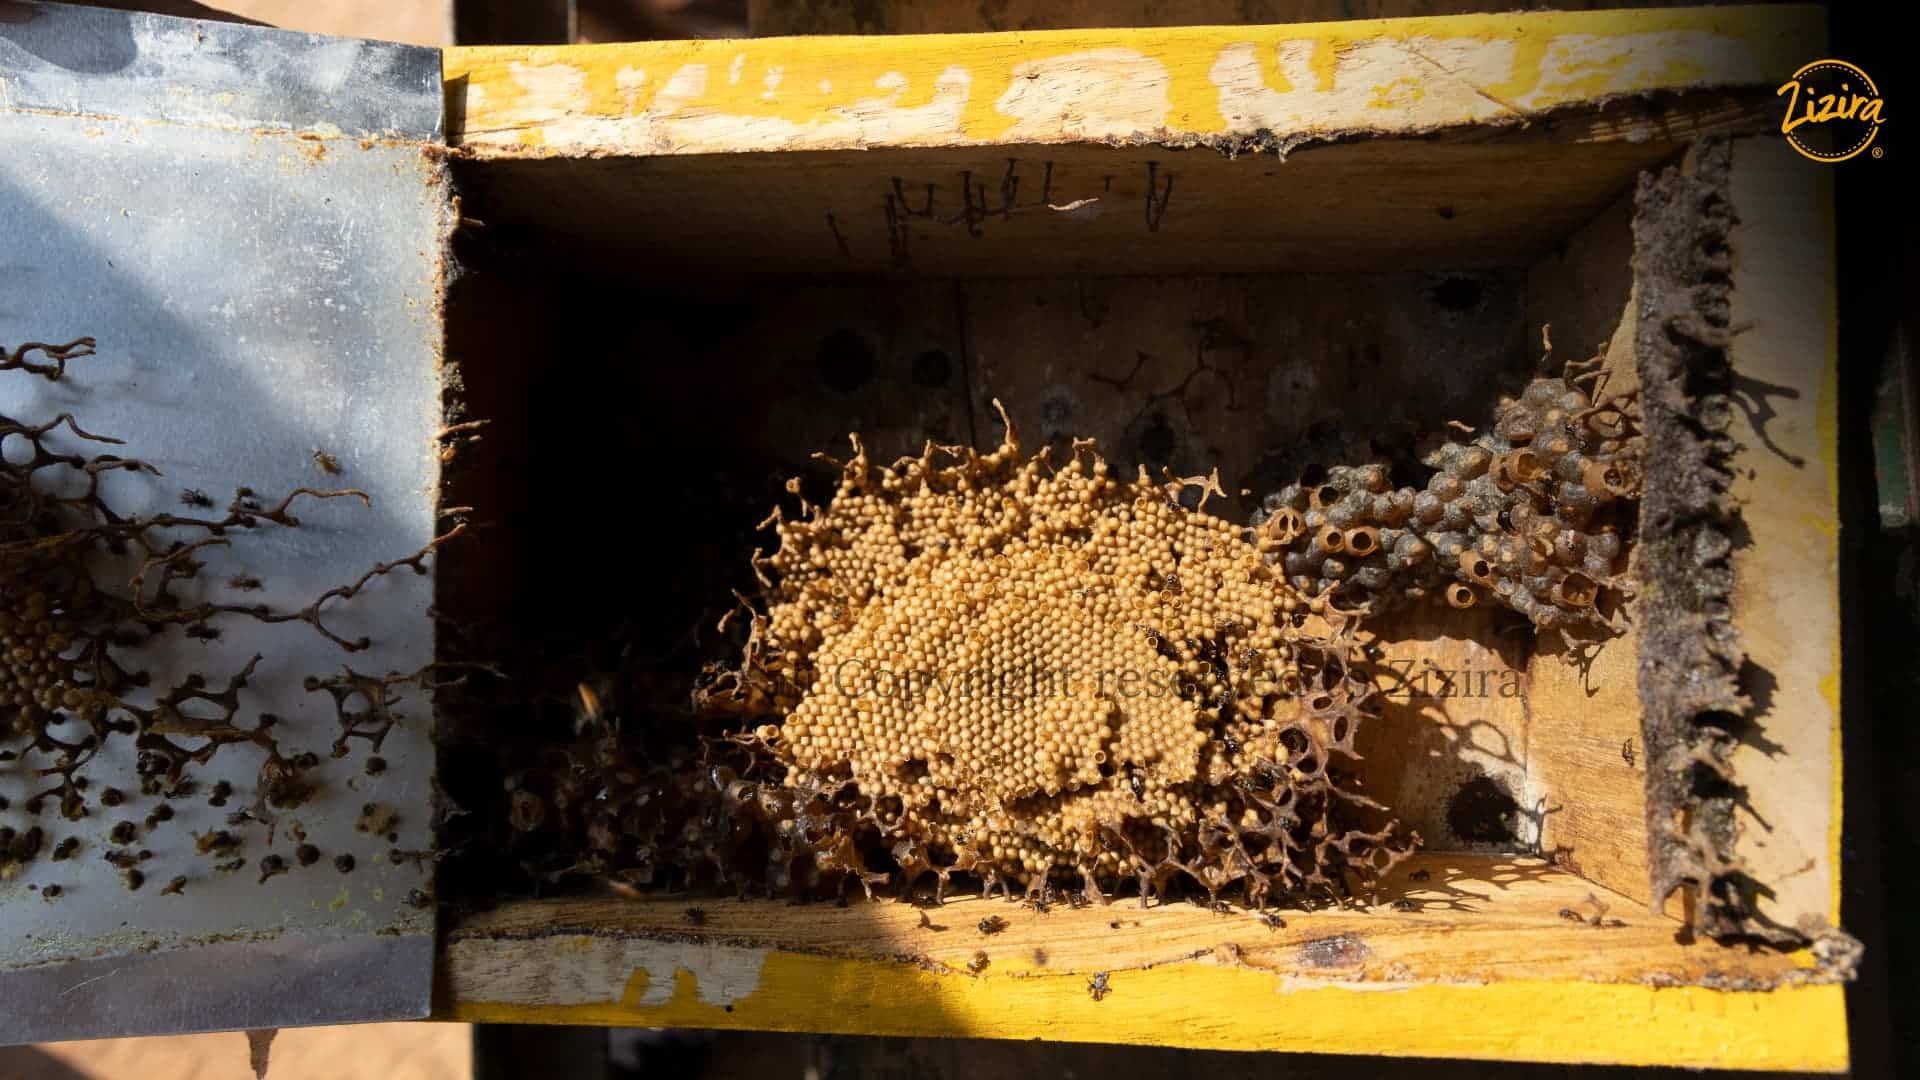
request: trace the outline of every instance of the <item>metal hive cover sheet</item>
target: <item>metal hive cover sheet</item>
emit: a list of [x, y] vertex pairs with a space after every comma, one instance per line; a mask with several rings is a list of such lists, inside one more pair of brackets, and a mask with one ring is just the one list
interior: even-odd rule
[[[438, 51], [103, 10], [0, 2], [0, 346], [24, 362], [0, 371], [0, 441], [11, 485], [0, 497], [0, 557], [19, 559], [40, 529], [77, 529], [91, 506], [70, 502], [46, 525], [28, 521], [20, 500], [84, 495], [88, 471], [47, 455], [123, 454], [152, 468], [99, 470], [99, 502], [119, 518], [33, 565], [79, 550], [98, 590], [84, 608], [119, 613], [38, 641], [69, 658], [96, 647], [149, 681], [106, 698], [79, 693], [31, 713], [14, 691], [58, 667], [0, 670], [0, 1043], [417, 1017], [430, 1011], [434, 923], [431, 900], [433, 545], [438, 535], [439, 301], [447, 227]], [[0, 616], [80, 619], [71, 573], [0, 574]], [[56, 380], [54, 352], [20, 347], [85, 339]], [[296, 495], [283, 516], [270, 511], [299, 488], [365, 495]], [[161, 514], [235, 526], [147, 524]], [[297, 616], [279, 622], [206, 605]], [[66, 414], [73, 418], [36, 437], [28, 431]], [[116, 555], [101, 536], [114, 528], [124, 542]]]

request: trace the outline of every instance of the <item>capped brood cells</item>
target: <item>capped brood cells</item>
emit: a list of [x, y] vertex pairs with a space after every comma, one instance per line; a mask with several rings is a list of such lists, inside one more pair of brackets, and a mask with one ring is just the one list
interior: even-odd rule
[[[1044, 897], [1055, 885], [1103, 898], [1124, 880], [1146, 899], [1176, 883], [1213, 893], [1230, 887], [1256, 906], [1274, 898], [1328, 900], [1369, 885], [1413, 846], [1336, 763], [1369, 711], [1374, 688], [1356, 674], [1347, 616], [1280, 584], [1247, 529], [1203, 512], [1214, 483], [1119, 479], [1089, 445], [1077, 445], [1056, 469], [1045, 451], [1024, 460], [1013, 431], [993, 453], [929, 445], [920, 457], [877, 468], [858, 442], [829, 504], [777, 525], [780, 546], [762, 564], [770, 587], [739, 666], [701, 697], [742, 716], [782, 777], [760, 781], [776, 791], [842, 785], [864, 806], [853, 847], [887, 851], [898, 874], [851, 866], [856, 875], [910, 887], [931, 870], [942, 894], [952, 873], [971, 875], [992, 891], [1009, 879]], [[791, 885], [795, 860], [817, 879], [817, 851], [842, 842], [794, 830], [767, 844], [769, 884]], [[1188, 483], [1203, 489], [1198, 510], [1178, 501]]]

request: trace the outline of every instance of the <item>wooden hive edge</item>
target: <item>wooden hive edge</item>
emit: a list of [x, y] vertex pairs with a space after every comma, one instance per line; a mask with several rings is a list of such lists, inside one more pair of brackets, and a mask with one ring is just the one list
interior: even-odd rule
[[[437, 1017], [464, 1020], [1133, 1042], [1220, 1049], [1277, 1049], [1580, 1062], [1649, 1063], [1827, 1070], [1846, 1067], [1842, 993], [1803, 955], [1739, 951], [1684, 937], [1680, 923], [1535, 859], [1441, 853], [1420, 855], [1398, 871], [1373, 907], [1278, 912], [1284, 927], [1242, 910], [1222, 915], [1191, 904], [1032, 908], [962, 896], [931, 910], [889, 901], [804, 905], [695, 896], [527, 901], [467, 915], [448, 927], [442, 947]], [[1607, 1016], [1635, 1016], [1629, 1027], [1592, 1022]]]
[[[445, 58], [449, 145], [482, 157], [664, 156], [895, 147], [969, 147], [1111, 142], [1285, 150], [1303, 143], [1356, 136], [1408, 136], [1473, 126], [1525, 126], [1557, 110], [1661, 93], [1773, 88], [1823, 33], [1822, 11], [1814, 6], [1470, 15], [1271, 26], [649, 42], [580, 46], [491, 46], [448, 49]], [[1602, 124], [1590, 137], [1643, 138], [1647, 132]]]

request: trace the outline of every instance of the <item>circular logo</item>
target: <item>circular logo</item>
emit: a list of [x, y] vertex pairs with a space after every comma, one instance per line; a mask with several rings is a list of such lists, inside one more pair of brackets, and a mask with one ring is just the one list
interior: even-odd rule
[[1841, 162], [1865, 152], [1872, 144], [1884, 119], [1880, 94], [1872, 80], [1861, 68], [1841, 60], [1823, 59], [1805, 65], [1775, 92], [1777, 97], [1785, 98], [1785, 113], [1780, 130], [1795, 150], [1812, 160], [1827, 162]]

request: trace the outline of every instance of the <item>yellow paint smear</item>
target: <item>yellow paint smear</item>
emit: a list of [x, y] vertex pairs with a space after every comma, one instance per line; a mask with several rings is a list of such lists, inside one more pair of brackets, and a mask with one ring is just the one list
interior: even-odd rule
[[1134, 1043], [1218, 1049], [1437, 1056], [1479, 1059], [1838, 1071], [1848, 1064], [1843, 992], [1839, 986], [1798, 987], [1760, 993], [1571, 982], [1515, 982], [1480, 985], [1315, 984], [1243, 968], [1189, 962], [1110, 974], [1106, 997], [1095, 1002], [1083, 973], [1036, 976], [938, 974], [896, 962], [829, 958], [777, 952], [768, 955], [756, 990], [724, 1006], [700, 1000], [694, 974], [680, 969], [670, 1001], [654, 1008], [637, 1005], [649, 982], [645, 970], [635, 971], [618, 1002], [570, 1006], [457, 1002], [443, 1018], [475, 1022], [623, 1025]]
[[[453, 47], [444, 53], [451, 144], [516, 155], [587, 151], [644, 154], [993, 144], [1024, 122], [1001, 108], [1036, 71], [1058, 81], [1042, 97], [1063, 116], [1056, 142], [1133, 137], [1166, 140], [1250, 133], [1258, 118], [1237, 112], [1247, 92], [1259, 96], [1297, 129], [1275, 134], [1351, 131], [1390, 133], [1504, 118], [1621, 95], [1721, 85], [1773, 86], [1805, 60], [1802, 46], [1821, 32], [1822, 14], [1813, 6], [1520, 13], [1267, 26], [1045, 31], [1017, 33], [644, 42], [580, 46]], [[1075, 124], [1077, 107], [1125, 97], [1144, 67], [1165, 80], [1165, 96], [1142, 95], [1134, 126], [1085, 134]], [[1420, 110], [1367, 109], [1368, 101], [1409, 73], [1427, 83]], [[1238, 56], [1252, 56], [1251, 85], [1228, 84], [1216, 67]], [[1292, 79], [1275, 63], [1282, 53], [1307, 57]]]

